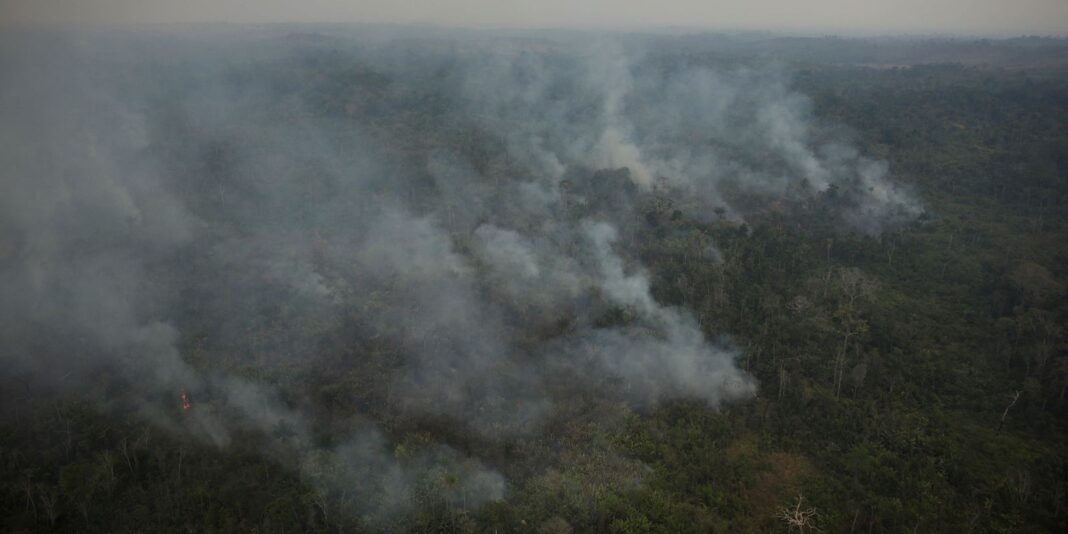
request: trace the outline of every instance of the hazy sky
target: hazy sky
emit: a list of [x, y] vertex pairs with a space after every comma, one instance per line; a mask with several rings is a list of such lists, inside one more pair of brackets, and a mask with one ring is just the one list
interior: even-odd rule
[[1017, 34], [1021, 33], [1068, 34], [1068, 0], [595, 0], [153, 0], [0, 0], [0, 22], [11, 24], [108, 24], [212, 22], [336, 22], [429, 24], [451, 26], [504, 27], [629, 27], [678, 26], [720, 29], [770, 29], [800, 31], [963, 33]]

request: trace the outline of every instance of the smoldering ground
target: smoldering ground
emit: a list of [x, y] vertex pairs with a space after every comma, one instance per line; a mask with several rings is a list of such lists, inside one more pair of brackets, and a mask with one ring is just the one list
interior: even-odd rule
[[[389, 446], [389, 428], [399, 420], [430, 420], [469, 432], [488, 444], [538, 434], [577, 392], [644, 409], [668, 399], [697, 399], [713, 407], [753, 395], [757, 384], [736, 366], [737, 349], [711, 340], [689, 311], [657, 303], [636, 253], [648, 205], [673, 198], [691, 218], [711, 218], [715, 209], [742, 220], [751, 208], [733, 202], [737, 190], [769, 201], [819, 195], [833, 188], [847, 197], [838, 216], [844, 231], [875, 233], [916, 216], [919, 205], [889, 180], [885, 165], [867, 159], [817, 122], [782, 70], [764, 66], [721, 66], [670, 59], [624, 37], [449, 34], [429, 39], [389, 32], [296, 33], [275, 28], [221, 36], [209, 33], [8, 35], [2, 65], [2, 202], [0, 249], [4, 368], [8, 375], [128, 410], [177, 434], [225, 447], [237, 436], [261, 436], [260, 448], [327, 494], [360, 480], [346, 505], [375, 517], [413, 507], [417, 488], [438, 469], [459, 473], [459, 482], [439, 491], [461, 492], [472, 505], [505, 497], [505, 479], [492, 467], [443, 443], [401, 455]], [[326, 407], [318, 387], [340, 379], [356, 385], [342, 406]], [[341, 412], [351, 420], [325, 440], [314, 438], [330, 418]], [[173, 404], [180, 390], [191, 391], [197, 407], [185, 414]], [[104, 392], [85, 385], [101, 378], [121, 384]]]

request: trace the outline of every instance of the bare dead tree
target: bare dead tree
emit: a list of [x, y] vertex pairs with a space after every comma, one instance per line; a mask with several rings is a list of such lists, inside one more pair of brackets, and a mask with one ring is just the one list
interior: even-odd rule
[[831, 252], [833, 244], [833, 239], [828, 239], [826, 242], [826, 249], [827, 271], [823, 286], [823, 296], [826, 296], [830, 287], [833, 270], [833, 266], [831, 262]]
[[38, 510], [37, 505], [34, 499], [34, 490], [36, 486], [31, 477], [27, 472], [24, 478], [24, 488], [26, 496], [26, 511], [32, 510], [35, 522], [38, 520]]
[[999, 432], [1002, 428], [1006, 418], [1009, 411], [1017, 402], [1022, 392], [1023, 391], [1015, 391], [1011, 402], [1006, 408], [1001, 416], [998, 428]]
[[324, 525], [329, 526], [330, 522], [328, 511], [329, 504], [327, 492], [320, 489], [312, 490], [311, 497], [313, 502], [319, 509], [322, 515]]
[[778, 367], [779, 385], [778, 394], [778, 398], [781, 399], [785, 396], [785, 391], [790, 381], [790, 375], [786, 368], [786, 365], [789, 361], [800, 362], [801, 358], [800, 356], [796, 356], [792, 357], [782, 357], [776, 359]]
[[856, 300], [869, 297], [878, 290], [879, 286], [877, 281], [870, 278], [858, 268], [844, 268], [839, 271], [838, 289], [847, 300], [847, 305], [850, 310], [853, 310]]
[[897, 244], [896, 240], [892, 236], [884, 240], [885, 249], [888, 261], [888, 265], [892, 265], [894, 254], [896, 250]]
[[176, 475], [176, 485], [181, 486], [182, 469], [182, 465], [184, 456], [184, 447], [179, 447], [179, 452], [177, 464]]
[[120, 449], [129, 468], [132, 474], [136, 475], [136, 470], [135, 468], [129, 452], [128, 442], [128, 438], [124, 437], [123, 438], [120, 444]]
[[58, 497], [56, 493], [53, 489], [38, 488], [38, 496], [49, 522], [50, 527], [54, 527], [58, 516], [58, 511], [57, 507], [58, 501]]
[[105, 450], [98, 455], [98, 459], [100, 466], [100, 472], [104, 478], [104, 482], [110, 496], [111, 495], [117, 482], [117, 477], [114, 466], [115, 464], [115, 459], [110, 450]]
[[785, 523], [791, 530], [796, 529], [802, 533], [808, 528], [816, 531], [820, 530], [815, 524], [815, 520], [818, 514], [815, 507], [806, 509], [802, 509], [803, 496], [799, 494], [795, 506], [791, 507], [785, 506], [779, 509], [777, 517]]

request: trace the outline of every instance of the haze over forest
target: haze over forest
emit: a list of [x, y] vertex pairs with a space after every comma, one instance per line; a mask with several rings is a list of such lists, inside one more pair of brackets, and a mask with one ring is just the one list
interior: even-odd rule
[[533, 2], [479, 0], [407, 1], [362, 0], [354, 2], [341, 0], [309, 0], [297, 3], [280, 0], [250, 2], [243, 0], [193, 0], [180, 3], [166, 0], [5, 0], [0, 3], [0, 21], [13, 24], [108, 25], [198, 23], [327, 23], [408, 24], [458, 27], [529, 28], [619, 28], [645, 30], [658, 27], [728, 30], [763, 30], [848, 33], [907, 33], [1019, 35], [1068, 33], [1068, 4], [1060, 0], [911, 0], [810, 0], [803, 2], [784, 0], [694, 0], [626, 1], [590, 0], [579, 2], [552, 0]]
[[863, 2], [649, 3], [516, 6], [476, 1], [427, 4], [363, 3], [127, 2], [0, 3], [0, 446], [0, 524], [10, 531], [513, 532], [1061, 531], [1068, 528], [1068, 203], [1068, 45], [1063, 2]]

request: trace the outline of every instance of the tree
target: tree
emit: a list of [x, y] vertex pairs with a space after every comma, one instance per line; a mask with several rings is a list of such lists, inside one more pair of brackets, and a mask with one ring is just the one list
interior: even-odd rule
[[793, 507], [787, 506], [781, 507], [778, 511], [777, 517], [787, 525], [791, 530], [795, 529], [802, 533], [808, 528], [815, 530], [820, 530], [815, 524], [815, 520], [818, 514], [816, 508], [802, 509], [803, 496], [798, 494], [797, 501]]

